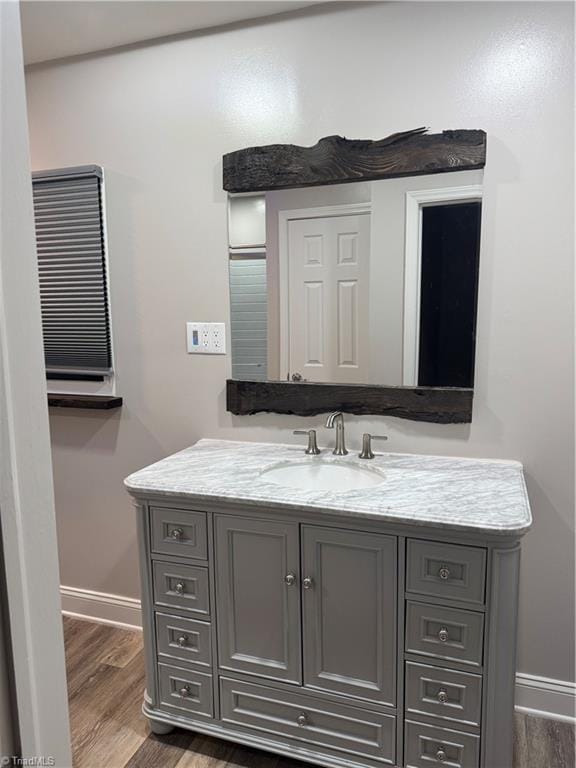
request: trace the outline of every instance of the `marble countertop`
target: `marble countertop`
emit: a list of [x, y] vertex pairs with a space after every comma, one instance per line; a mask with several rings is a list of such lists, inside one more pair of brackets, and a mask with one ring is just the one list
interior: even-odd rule
[[[195, 445], [130, 475], [125, 481], [126, 488], [135, 496], [160, 495], [172, 499], [223, 501], [237, 501], [247, 505], [268, 507], [272, 505], [298, 511], [315, 510], [337, 515], [463, 531], [519, 536], [531, 528], [532, 518], [521, 464], [514, 461], [489, 460], [388, 453], [377, 454], [374, 460], [361, 460], [351, 451], [347, 457], [336, 457], [326, 448], [319, 457], [305, 456], [302, 446], [204, 439]], [[261, 477], [262, 472], [284, 462], [313, 462], [317, 460], [355, 465], [383, 474], [383, 484], [363, 489], [342, 492], [281, 487]]]

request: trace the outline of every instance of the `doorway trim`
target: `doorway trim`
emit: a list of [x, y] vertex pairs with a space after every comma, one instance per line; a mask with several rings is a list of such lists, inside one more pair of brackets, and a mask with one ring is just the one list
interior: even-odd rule
[[12, 714], [19, 733], [19, 749], [16, 756], [27, 759], [52, 758], [55, 768], [69, 768], [72, 762], [71, 755], [60, 597], [49, 425], [34, 226], [26, 101], [19, 4], [13, 0], [0, 3], [0, 69], [2, 76], [0, 150], [2, 169], [0, 180], [0, 516], [5, 565], [7, 610], [17, 706]]
[[289, 264], [289, 225], [291, 221], [299, 220], [372, 214], [372, 206], [370, 201], [359, 203], [353, 203], [297, 209], [284, 209], [278, 211], [278, 249], [279, 317], [280, 375], [283, 380], [288, 379], [290, 372], [289, 345]]
[[422, 208], [430, 205], [453, 202], [482, 201], [482, 185], [467, 185], [463, 186], [429, 189], [405, 192], [405, 235], [403, 337], [403, 386], [417, 387], [418, 369], [421, 283]]

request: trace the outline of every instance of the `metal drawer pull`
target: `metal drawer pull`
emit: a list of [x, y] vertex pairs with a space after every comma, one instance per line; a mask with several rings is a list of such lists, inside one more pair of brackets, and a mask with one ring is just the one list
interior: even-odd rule
[[180, 540], [182, 537], [184, 532], [183, 529], [178, 527], [173, 529], [170, 534], [171, 538], [176, 540]]
[[450, 577], [451, 573], [448, 567], [446, 566], [442, 566], [439, 570], [438, 575], [440, 579], [444, 580], [448, 580]]
[[180, 687], [179, 693], [181, 697], [185, 698], [189, 696], [190, 696], [191, 691], [190, 690], [190, 686], [186, 685], [181, 688]]
[[284, 580], [287, 586], [292, 586], [296, 583], [296, 578], [294, 574], [293, 573], [289, 573], [285, 576]]
[[185, 591], [185, 587], [184, 583], [180, 582], [177, 582], [174, 587], [174, 591], [179, 594], [183, 594]]
[[304, 727], [304, 726], [308, 725], [308, 719], [305, 713], [300, 713], [297, 718], [297, 722], [298, 726]]
[[313, 584], [313, 582], [312, 578], [308, 577], [307, 577], [303, 579], [302, 584], [304, 588], [304, 589], [308, 589], [312, 588]]
[[447, 754], [443, 745], [442, 745], [438, 747], [436, 754], [436, 759], [441, 762], [444, 762], [447, 758]]
[[441, 642], [445, 642], [449, 640], [449, 635], [448, 631], [446, 627], [442, 627], [438, 633], [438, 637]]
[[180, 647], [186, 647], [188, 644], [188, 638], [186, 635], [182, 635], [177, 638], [177, 642]]
[[443, 704], [447, 702], [448, 700], [448, 694], [446, 690], [442, 688], [438, 691], [437, 697], [438, 701]]

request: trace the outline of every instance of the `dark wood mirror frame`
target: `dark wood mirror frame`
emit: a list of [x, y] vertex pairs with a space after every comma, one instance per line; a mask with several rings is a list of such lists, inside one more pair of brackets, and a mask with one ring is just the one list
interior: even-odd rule
[[[486, 133], [482, 130], [451, 130], [429, 135], [425, 127], [390, 135], [382, 140], [352, 140], [337, 136], [325, 137], [311, 147], [282, 144], [247, 148], [223, 155], [223, 188], [230, 193], [253, 192], [354, 182], [482, 169], [486, 160]], [[377, 385], [327, 384], [306, 382], [252, 381], [229, 379], [227, 383], [227, 410], [238, 415], [268, 412], [309, 416], [336, 410], [363, 415], [388, 415], [412, 420], [439, 423], [469, 423], [472, 419], [473, 389], [445, 387], [408, 387]]]

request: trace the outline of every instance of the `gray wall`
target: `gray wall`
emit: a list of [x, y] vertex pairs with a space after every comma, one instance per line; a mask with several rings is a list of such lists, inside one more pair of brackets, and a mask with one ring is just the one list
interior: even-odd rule
[[109, 169], [109, 230], [118, 380], [125, 407], [111, 415], [53, 411], [51, 419], [63, 584], [136, 597], [138, 588], [134, 516], [121, 482], [127, 473], [204, 437], [294, 442], [291, 430], [305, 420], [271, 415], [237, 418], [224, 412], [224, 382], [230, 367], [230, 358], [185, 355], [186, 320], [228, 320], [226, 197], [220, 185], [222, 153], [244, 146], [274, 142], [312, 143], [327, 133], [370, 138], [425, 124], [433, 129], [482, 127], [488, 132], [474, 420], [471, 426], [425, 425], [392, 419], [349, 418], [349, 442], [354, 446], [365, 428], [390, 434], [389, 450], [518, 459], [524, 462], [536, 525], [525, 541], [522, 578], [519, 669], [532, 674], [573, 681], [573, 317], [572, 311], [573, 137], [572, 7], [567, 3], [423, 3], [370, 4], [225, 30], [30, 69], [28, 79], [33, 164], [35, 169], [96, 162]]

